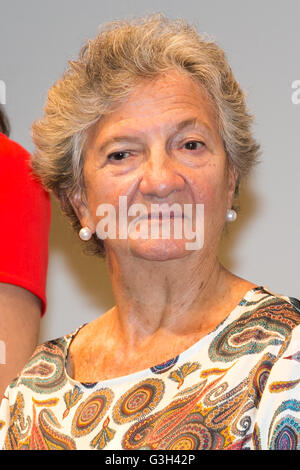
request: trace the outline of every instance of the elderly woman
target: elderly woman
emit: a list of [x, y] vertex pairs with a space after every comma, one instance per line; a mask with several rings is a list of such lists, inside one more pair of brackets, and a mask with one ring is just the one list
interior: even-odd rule
[[[237, 277], [220, 264], [217, 253], [224, 226], [237, 216], [232, 208], [239, 183], [257, 159], [258, 147], [250, 132], [252, 117], [247, 113], [243, 94], [220, 48], [183, 21], [169, 21], [160, 14], [136, 20], [115, 22], [107, 26], [83, 48], [79, 57], [50, 91], [43, 119], [32, 126], [36, 149], [32, 166], [47, 188], [55, 192], [87, 247], [107, 260], [116, 303], [108, 312], [73, 333], [40, 346], [19, 376], [7, 389], [2, 403], [0, 440], [4, 449], [293, 449], [300, 447], [299, 396], [300, 388], [299, 351], [299, 300], [271, 293], [267, 288]], [[163, 236], [162, 230], [168, 220], [171, 226], [170, 236]], [[153, 236], [150, 229], [155, 221], [160, 233]], [[132, 208], [143, 208], [136, 219]]]

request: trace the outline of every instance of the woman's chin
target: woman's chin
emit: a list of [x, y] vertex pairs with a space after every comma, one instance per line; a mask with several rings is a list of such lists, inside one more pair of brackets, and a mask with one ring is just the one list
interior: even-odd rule
[[186, 249], [186, 240], [168, 239], [149, 239], [145, 240], [141, 239], [133, 240], [135, 239], [129, 239], [129, 243], [128, 247], [130, 251], [133, 256], [138, 257], [149, 260], [156, 261], [162, 261], [181, 258], [191, 254], [191, 251]]

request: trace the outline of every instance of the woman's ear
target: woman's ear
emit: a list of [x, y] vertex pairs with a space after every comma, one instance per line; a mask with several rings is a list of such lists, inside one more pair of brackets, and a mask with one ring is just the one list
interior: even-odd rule
[[82, 193], [76, 192], [78, 193], [68, 196], [67, 196], [70, 203], [76, 215], [79, 220], [82, 227], [86, 227], [87, 226], [91, 229], [93, 229], [93, 224], [91, 220], [90, 215], [87, 204], [84, 197]]
[[237, 194], [238, 192], [239, 178], [238, 172], [233, 163], [229, 161], [228, 168], [228, 207], [231, 207], [233, 203], [234, 198]]

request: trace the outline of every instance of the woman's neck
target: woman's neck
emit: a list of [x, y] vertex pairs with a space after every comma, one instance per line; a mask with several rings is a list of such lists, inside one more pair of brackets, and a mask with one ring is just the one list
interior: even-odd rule
[[[110, 320], [113, 324], [114, 331], [121, 340], [126, 342], [128, 347], [136, 347], [154, 339], [164, 338], [168, 335], [187, 336], [196, 332], [206, 331], [223, 320], [222, 315], [222, 303], [226, 303], [230, 286], [237, 278], [222, 267], [217, 258], [212, 259], [193, 256], [162, 262], [155, 262], [142, 259], [131, 259], [127, 257], [124, 261], [111, 254], [108, 260], [109, 270], [116, 303], [116, 307], [112, 310]], [[209, 312], [214, 312], [212, 316]]]
[[214, 263], [193, 264], [183, 259], [173, 263], [149, 263], [148, 271], [143, 263], [135, 261], [133, 269], [127, 258], [125, 265], [109, 258], [109, 269], [117, 305], [82, 329], [70, 346], [68, 361], [68, 372], [71, 377], [82, 382], [92, 382], [121, 376], [159, 364], [181, 353], [213, 330], [229, 315], [246, 293], [246, 292], [256, 285], [231, 274], [216, 259]]

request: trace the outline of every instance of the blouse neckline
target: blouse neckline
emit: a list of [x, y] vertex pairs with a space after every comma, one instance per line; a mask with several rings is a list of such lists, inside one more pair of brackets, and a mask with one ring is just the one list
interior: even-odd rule
[[149, 371], [152, 369], [158, 368], [164, 364], [175, 362], [179, 364], [187, 361], [190, 356], [192, 355], [206, 343], [211, 341], [213, 336], [217, 335], [218, 331], [223, 327], [225, 323], [231, 323], [240, 308], [250, 301], [254, 295], [261, 291], [266, 292], [267, 295], [272, 293], [264, 286], [255, 286], [246, 292], [241, 300], [225, 318], [222, 322], [217, 325], [216, 328], [206, 335], [200, 338], [199, 340], [177, 356], [168, 360], [161, 364], [154, 365], [145, 369], [134, 372], [127, 375], [108, 379], [102, 381], [87, 383], [89, 382], [79, 382], [68, 375], [66, 365], [67, 367], [67, 361], [70, 345], [73, 340], [78, 333], [87, 323], [85, 323], [80, 326], [72, 333], [65, 336], [66, 344], [64, 354], [64, 372], [67, 380], [71, 385], [79, 387], [92, 388], [98, 387], [102, 388], [111, 387], [128, 382], [135, 382], [143, 379], [149, 376]]

